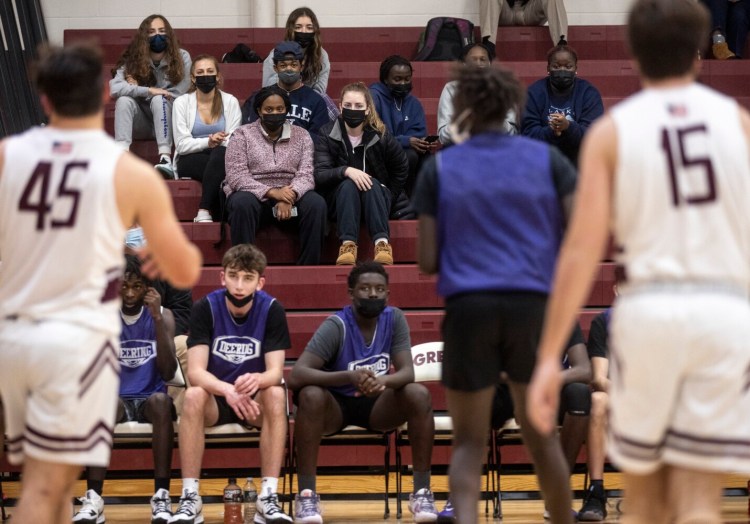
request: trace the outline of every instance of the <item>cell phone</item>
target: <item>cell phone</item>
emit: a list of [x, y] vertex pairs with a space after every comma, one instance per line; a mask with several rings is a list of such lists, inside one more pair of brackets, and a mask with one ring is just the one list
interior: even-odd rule
[[424, 138], [425, 141], [431, 143], [437, 142], [439, 140], [439, 136], [437, 135], [429, 135]]
[[[290, 217], [297, 217], [298, 215], [298, 211], [296, 206], [292, 206], [290, 215], [292, 216]], [[272, 213], [274, 218], [276, 218], [277, 214], [277, 208], [274, 206], [272, 209]]]

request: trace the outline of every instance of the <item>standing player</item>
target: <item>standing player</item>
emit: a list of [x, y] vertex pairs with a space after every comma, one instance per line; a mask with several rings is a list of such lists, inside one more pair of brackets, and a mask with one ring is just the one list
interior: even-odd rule
[[559, 261], [533, 381], [529, 391], [529, 418], [542, 433], [551, 431], [560, 383], [559, 351], [583, 301], [607, 241], [609, 223], [613, 225], [618, 261], [626, 271], [613, 310], [610, 331], [612, 342], [611, 368], [610, 458], [623, 470], [627, 512], [622, 523], [719, 523], [723, 471], [750, 472], [750, 397], [747, 386], [750, 363], [750, 308], [747, 295], [750, 284], [750, 174], [750, 117], [737, 103], [694, 82], [699, 68], [698, 52], [709, 31], [708, 12], [692, 0], [636, 0], [628, 19], [628, 41], [642, 76], [643, 90], [617, 107], [593, 128], [582, 150], [580, 200]]
[[54, 48], [44, 53], [33, 75], [51, 125], [0, 141], [0, 391], [5, 405], [8, 458], [13, 465], [23, 463], [21, 496], [13, 515], [13, 521], [44, 524], [69, 522], [71, 491], [83, 465], [108, 466], [118, 393], [119, 309], [118, 282], [122, 272], [125, 228], [136, 221], [142, 225], [149, 242], [143, 269], [153, 277], [159, 271], [177, 287], [190, 287], [200, 274], [201, 254], [188, 242], [176, 220], [167, 189], [153, 168], [120, 149], [103, 131], [104, 82], [102, 57], [96, 49], [80, 45], [64, 49]]
[[521, 102], [522, 92], [519, 82], [510, 72], [492, 68], [461, 68], [454, 103], [456, 117], [450, 127], [454, 146], [439, 152], [420, 173], [414, 202], [419, 214], [419, 266], [426, 273], [438, 273], [438, 292], [446, 298], [442, 379], [454, 428], [453, 449], [449, 474], [451, 498], [459, 523], [476, 524], [481, 468], [484, 460], [493, 394], [501, 372], [506, 371], [523, 438], [532, 457], [550, 514], [556, 524], [572, 523], [569, 472], [557, 435], [539, 434], [525, 419], [526, 387], [531, 377], [556, 255], [575, 189], [576, 173], [569, 161], [554, 147], [522, 136], [510, 136], [504, 131], [507, 111]]

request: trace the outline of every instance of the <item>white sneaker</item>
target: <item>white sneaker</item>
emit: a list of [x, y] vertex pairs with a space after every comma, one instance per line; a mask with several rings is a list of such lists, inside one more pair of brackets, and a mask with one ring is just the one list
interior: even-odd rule
[[435, 504], [433, 493], [428, 488], [423, 488], [409, 496], [409, 509], [413, 515], [414, 523], [436, 522], [438, 514]]
[[305, 489], [295, 496], [294, 507], [294, 520], [295, 524], [322, 524], [323, 522], [321, 513], [320, 498], [315, 492], [309, 489]]
[[179, 502], [179, 506], [177, 510], [172, 516], [168, 523], [193, 524], [200, 524], [204, 522], [202, 511], [202, 500], [197, 492], [184, 489]]
[[257, 524], [290, 524], [294, 521], [290, 516], [284, 513], [278, 502], [278, 494], [270, 492], [270, 487], [264, 496], [258, 497], [256, 504], [256, 514], [253, 521]]
[[168, 524], [172, 516], [170, 493], [165, 489], [160, 489], [151, 497], [151, 505], [152, 511], [151, 524]]
[[102, 497], [93, 490], [87, 490], [85, 496], [79, 498], [82, 504], [81, 509], [72, 517], [72, 522], [78, 524], [102, 524], [106, 520], [103, 512], [104, 504]]
[[213, 222], [211, 214], [207, 210], [201, 209], [199, 209], [199, 210], [193, 221], [197, 223], [208, 223]]
[[161, 173], [162, 177], [168, 180], [172, 180], [175, 179], [175, 175], [174, 170], [171, 159], [169, 155], [162, 154], [158, 163], [154, 167]]

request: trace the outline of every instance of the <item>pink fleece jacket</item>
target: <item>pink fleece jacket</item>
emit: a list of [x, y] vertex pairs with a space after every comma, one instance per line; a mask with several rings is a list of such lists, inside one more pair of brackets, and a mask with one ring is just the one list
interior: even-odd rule
[[244, 125], [235, 130], [228, 144], [225, 158], [226, 176], [225, 192], [228, 196], [237, 191], [250, 192], [262, 201], [267, 200], [266, 194], [271, 189], [290, 185], [300, 199], [307, 191], [314, 189], [313, 166], [314, 145], [309, 133], [303, 128], [285, 122], [281, 137], [274, 144], [262, 130], [260, 119], [250, 124]]

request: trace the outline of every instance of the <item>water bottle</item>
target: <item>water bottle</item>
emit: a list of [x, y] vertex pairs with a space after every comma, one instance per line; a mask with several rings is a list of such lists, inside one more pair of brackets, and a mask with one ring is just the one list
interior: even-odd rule
[[242, 509], [242, 501], [243, 497], [241, 488], [236, 484], [236, 478], [229, 478], [228, 483], [225, 487], [223, 492], [224, 512], [224, 524], [243, 524]]
[[247, 477], [245, 485], [243, 487], [244, 511], [244, 524], [253, 524], [256, 512], [257, 490], [252, 478], [253, 477]]

